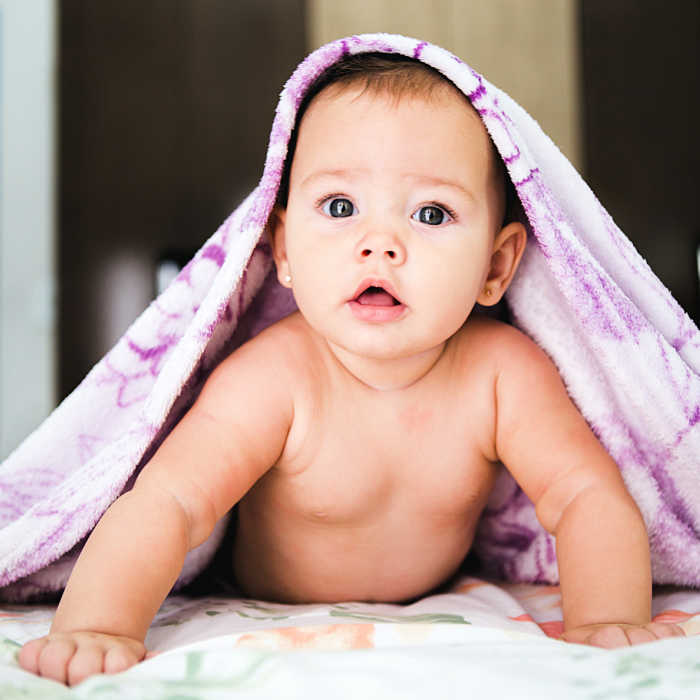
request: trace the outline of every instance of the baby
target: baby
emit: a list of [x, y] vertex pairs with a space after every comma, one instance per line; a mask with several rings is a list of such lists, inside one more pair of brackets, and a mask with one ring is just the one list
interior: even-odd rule
[[238, 348], [214, 371], [198, 399], [142, 471], [133, 488], [110, 507], [88, 539], [65, 590], [48, 636], [26, 643], [19, 656], [23, 668], [73, 685], [92, 673], [121, 671], [145, 657], [144, 639], [151, 620], [179, 575], [186, 553], [208, 538], [216, 522], [238, 503], [238, 521], [233, 555], [235, 580], [246, 596], [291, 603], [358, 600], [402, 602], [424, 595], [454, 574], [470, 549], [476, 525], [502, 462], [535, 505], [540, 524], [556, 537], [566, 641], [614, 648], [684, 634], [677, 625], [650, 622], [651, 581], [649, 548], [644, 522], [615, 465], [572, 403], [552, 362], [528, 337], [511, 326], [472, 311], [476, 305], [494, 306], [510, 284], [527, 242], [523, 224], [509, 219], [505, 170], [478, 115], [461, 92], [435, 70], [411, 59], [372, 54], [346, 58], [319, 79], [302, 106], [278, 203], [268, 224], [279, 283], [292, 289], [299, 309]]

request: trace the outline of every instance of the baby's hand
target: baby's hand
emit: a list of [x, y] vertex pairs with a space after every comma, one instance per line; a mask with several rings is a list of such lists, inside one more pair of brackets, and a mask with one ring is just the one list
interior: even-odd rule
[[567, 642], [590, 645], [609, 649], [645, 643], [665, 638], [686, 636], [683, 629], [676, 624], [659, 622], [652, 622], [645, 625], [619, 624], [612, 624], [608, 623], [588, 625], [570, 629], [559, 638]]
[[84, 631], [86, 632], [55, 633], [30, 641], [23, 646], [19, 653], [19, 662], [22, 668], [38, 675], [71, 685], [79, 683], [90, 675], [102, 673], [115, 673], [125, 670], [143, 659], [146, 653], [143, 643], [134, 639]]

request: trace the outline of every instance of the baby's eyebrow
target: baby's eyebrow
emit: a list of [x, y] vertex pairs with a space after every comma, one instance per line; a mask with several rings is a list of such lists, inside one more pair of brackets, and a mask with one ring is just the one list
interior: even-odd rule
[[475, 200], [476, 199], [473, 193], [462, 184], [456, 181], [451, 180], [434, 176], [419, 174], [406, 174], [405, 178], [424, 184], [427, 184], [437, 186], [444, 186], [459, 190], [464, 195], [471, 200]]
[[329, 178], [341, 178], [350, 180], [354, 180], [360, 175], [369, 172], [369, 169], [359, 168], [342, 168], [340, 169], [327, 169], [313, 172], [302, 181], [301, 186], [306, 186], [318, 179]]
[[[363, 168], [341, 168], [337, 169], [326, 169], [313, 172], [304, 179], [301, 184], [302, 188], [308, 186], [319, 179], [330, 178], [340, 178], [348, 180], [355, 180], [361, 175], [369, 173], [371, 169]], [[425, 174], [408, 173], [401, 176], [405, 179], [411, 180], [415, 182], [437, 186], [449, 187], [459, 191], [470, 200], [475, 200], [476, 198], [472, 192], [459, 182], [444, 178]]]

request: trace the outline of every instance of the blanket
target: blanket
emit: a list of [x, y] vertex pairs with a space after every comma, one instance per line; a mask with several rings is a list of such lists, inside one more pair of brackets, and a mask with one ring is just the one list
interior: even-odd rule
[[[700, 585], [700, 482], [696, 467], [700, 444], [700, 337], [695, 325], [645, 263], [565, 157], [522, 108], [456, 56], [426, 42], [400, 36], [378, 34], [347, 37], [322, 47], [303, 60], [283, 89], [274, 119], [261, 182], [203, 246], [168, 288], [141, 315], [70, 396], [0, 466], [0, 596], [18, 601], [63, 587], [82, 542], [109, 505], [132, 484], [138, 472], [193, 401], [212, 368], [235, 347], [296, 308], [292, 296], [276, 282], [265, 226], [276, 197], [297, 108], [310, 84], [328, 67], [348, 53], [375, 51], [400, 53], [432, 65], [463, 91], [480, 115], [506, 167], [527, 220], [529, 243], [506, 298], [513, 324], [533, 338], [553, 359], [575, 404], [620, 468], [625, 484], [641, 509], [649, 535], [655, 582]], [[475, 547], [489, 572], [513, 581], [556, 582], [558, 578], [553, 538], [539, 524], [531, 504], [504, 468], [479, 525]], [[210, 539], [188, 555], [178, 584], [189, 581], [206, 566], [220, 541], [225, 524], [222, 520]]]

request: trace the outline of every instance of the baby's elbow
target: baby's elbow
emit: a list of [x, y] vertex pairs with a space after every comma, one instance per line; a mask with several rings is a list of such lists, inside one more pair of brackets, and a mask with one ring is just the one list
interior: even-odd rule
[[537, 519], [548, 533], [555, 535], [562, 518], [564, 514], [585, 491], [592, 486], [592, 478], [575, 470], [571, 470], [555, 480], [544, 489], [535, 503], [535, 511]]
[[[171, 526], [175, 529], [181, 529], [185, 536], [187, 552], [192, 550], [207, 539], [215, 527], [217, 520], [216, 510], [212, 502], [201, 487], [192, 479], [173, 481], [163, 483], [151, 478], [137, 479], [133, 492], [139, 492], [150, 504], [152, 508], [159, 508], [165, 519], [173, 521]], [[165, 516], [170, 513], [170, 517]]]
[[583, 478], [571, 484], [560, 484], [558, 488], [549, 488], [536, 505], [536, 514], [541, 524], [548, 532], [556, 537], [562, 528], [575, 521], [589, 522], [593, 514], [608, 515], [615, 513], [629, 521], [637, 521], [644, 527], [643, 520], [639, 508], [624, 486], [604, 480], [593, 478]]

